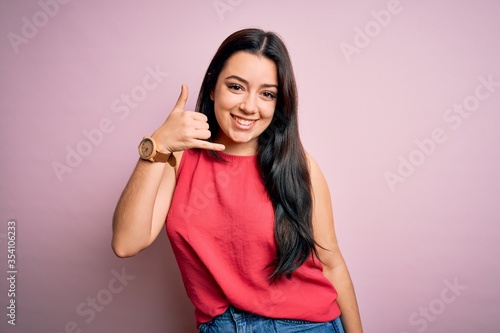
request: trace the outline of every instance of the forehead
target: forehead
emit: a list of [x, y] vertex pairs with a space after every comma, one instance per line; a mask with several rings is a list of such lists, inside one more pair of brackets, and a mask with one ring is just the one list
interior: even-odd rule
[[219, 77], [225, 78], [231, 75], [236, 75], [241, 77], [250, 82], [266, 84], [278, 84], [277, 68], [275, 62], [261, 55], [257, 55], [242, 51], [240, 51], [233, 54], [227, 61]]

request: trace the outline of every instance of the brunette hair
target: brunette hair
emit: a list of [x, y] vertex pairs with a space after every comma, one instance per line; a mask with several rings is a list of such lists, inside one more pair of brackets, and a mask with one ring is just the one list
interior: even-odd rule
[[298, 104], [297, 87], [289, 54], [282, 40], [277, 34], [259, 29], [243, 29], [232, 34], [224, 40], [210, 63], [202, 83], [195, 110], [206, 115], [212, 135], [211, 140], [215, 137], [220, 129], [214, 113], [214, 103], [209, 96], [215, 87], [219, 75], [228, 60], [234, 53], [242, 51], [268, 58], [276, 63], [278, 80], [278, 93], [275, 111], [270, 126], [259, 136], [257, 154], [261, 175], [275, 212], [275, 237], [277, 244], [277, 252], [274, 260], [270, 265], [275, 269], [269, 278], [274, 281], [284, 276], [290, 278], [292, 273], [304, 263], [314, 253], [317, 257], [312, 227], [312, 198], [310, 177], [305, 153], [299, 135], [297, 114]]

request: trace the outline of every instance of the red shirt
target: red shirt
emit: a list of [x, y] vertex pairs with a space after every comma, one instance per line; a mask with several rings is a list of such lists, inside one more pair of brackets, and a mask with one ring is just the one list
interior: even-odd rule
[[179, 165], [176, 187], [166, 222], [166, 230], [180, 269], [187, 293], [195, 308], [197, 326], [224, 312], [230, 305], [265, 317], [282, 318], [320, 322], [330, 321], [341, 315], [336, 301], [337, 293], [333, 286], [322, 274], [322, 265], [317, 258], [312, 257], [293, 274], [291, 279], [283, 279], [273, 284], [267, 279], [274, 269], [269, 266], [276, 253], [276, 244], [274, 236], [274, 211], [260, 175], [256, 156], [237, 156], [219, 153], [227, 162], [218, 161], [205, 151], [197, 150], [186, 150]]

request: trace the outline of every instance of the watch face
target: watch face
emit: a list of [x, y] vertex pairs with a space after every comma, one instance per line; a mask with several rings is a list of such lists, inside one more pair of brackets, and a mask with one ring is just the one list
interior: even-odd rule
[[139, 152], [141, 157], [145, 158], [149, 158], [152, 155], [154, 148], [153, 142], [149, 139], [144, 139], [139, 147]]

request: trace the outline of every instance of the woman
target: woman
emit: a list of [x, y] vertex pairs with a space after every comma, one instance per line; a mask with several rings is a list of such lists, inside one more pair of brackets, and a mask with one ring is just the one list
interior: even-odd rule
[[164, 223], [181, 272], [187, 293], [194, 305], [197, 324], [201, 332], [343, 332], [342, 323], [348, 333], [363, 332], [351, 279], [336, 240], [330, 196], [326, 181], [314, 159], [305, 153], [299, 138], [297, 119], [297, 90], [291, 62], [285, 46], [276, 34], [256, 29], [246, 29], [234, 33], [222, 43], [211, 62], [204, 78], [197, 101], [196, 112], [185, 112], [188, 89], [182, 84], [180, 96], [173, 110], [164, 123], [148, 138], [143, 139], [139, 146], [140, 159], [117, 205], [113, 221], [113, 249], [118, 257], [132, 256], [150, 245], [158, 235]]

